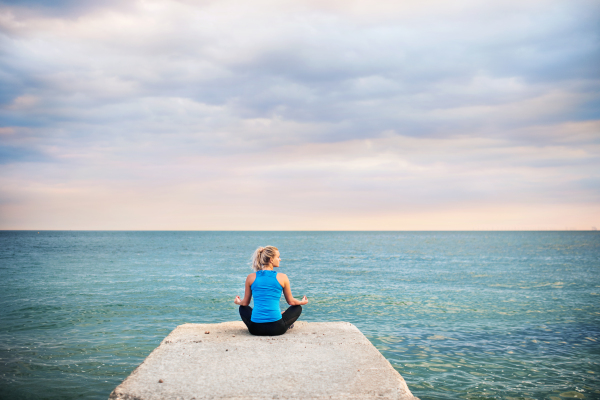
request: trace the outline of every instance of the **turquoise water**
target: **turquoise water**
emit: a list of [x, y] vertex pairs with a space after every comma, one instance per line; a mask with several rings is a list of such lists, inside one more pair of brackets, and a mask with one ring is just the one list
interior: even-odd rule
[[413, 393], [422, 399], [600, 399], [600, 234], [593, 232], [47, 232], [0, 232], [0, 399], [104, 399], [178, 324], [236, 320], [238, 316], [233, 297], [242, 294], [249, 258], [256, 246], [270, 244], [280, 247], [282, 271], [289, 275], [294, 295], [310, 297], [301, 319], [308, 321], [349, 321], [356, 325], [404, 377]]

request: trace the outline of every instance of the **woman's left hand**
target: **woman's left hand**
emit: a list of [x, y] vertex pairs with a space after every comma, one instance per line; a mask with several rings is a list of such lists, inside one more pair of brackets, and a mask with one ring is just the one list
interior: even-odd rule
[[241, 297], [240, 299], [239, 295], [235, 297], [234, 302], [236, 305], [240, 305], [241, 303]]

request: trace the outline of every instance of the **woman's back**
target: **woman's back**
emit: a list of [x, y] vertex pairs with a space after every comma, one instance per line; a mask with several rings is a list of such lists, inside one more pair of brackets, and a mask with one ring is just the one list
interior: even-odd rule
[[254, 299], [254, 309], [252, 313], [251, 321], [258, 323], [272, 322], [281, 319], [281, 313], [279, 303], [283, 288], [276, 277], [278, 272], [270, 270], [261, 270], [256, 272], [256, 277], [251, 286], [252, 292]]

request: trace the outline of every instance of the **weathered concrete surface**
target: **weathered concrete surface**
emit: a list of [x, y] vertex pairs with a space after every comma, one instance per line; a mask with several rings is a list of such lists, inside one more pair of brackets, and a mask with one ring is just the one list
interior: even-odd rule
[[219, 324], [186, 324], [179, 326], [165, 338], [162, 342], [130, 376], [112, 392], [109, 398], [123, 400], [184, 399], [382, 399], [415, 400], [403, 379], [383, 356], [355, 326], [346, 322], [324, 323], [296, 322], [295, 327], [282, 336], [270, 337], [251, 336], [242, 322], [227, 322]]

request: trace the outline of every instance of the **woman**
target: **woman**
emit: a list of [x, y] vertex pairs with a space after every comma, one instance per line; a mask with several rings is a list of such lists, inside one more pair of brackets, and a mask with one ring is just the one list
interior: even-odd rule
[[[290, 284], [287, 275], [275, 272], [273, 268], [278, 268], [280, 263], [280, 253], [275, 246], [258, 247], [252, 258], [252, 266], [255, 272], [247, 276], [245, 287], [245, 293], [243, 301], [238, 295], [233, 302], [239, 306], [240, 316], [252, 335], [271, 336], [281, 335], [291, 328], [302, 312], [302, 306], [309, 302], [305, 295], [300, 302], [292, 296]], [[280, 310], [279, 303], [282, 290], [287, 302], [290, 306], [283, 314]], [[249, 305], [254, 294], [254, 310]]]

